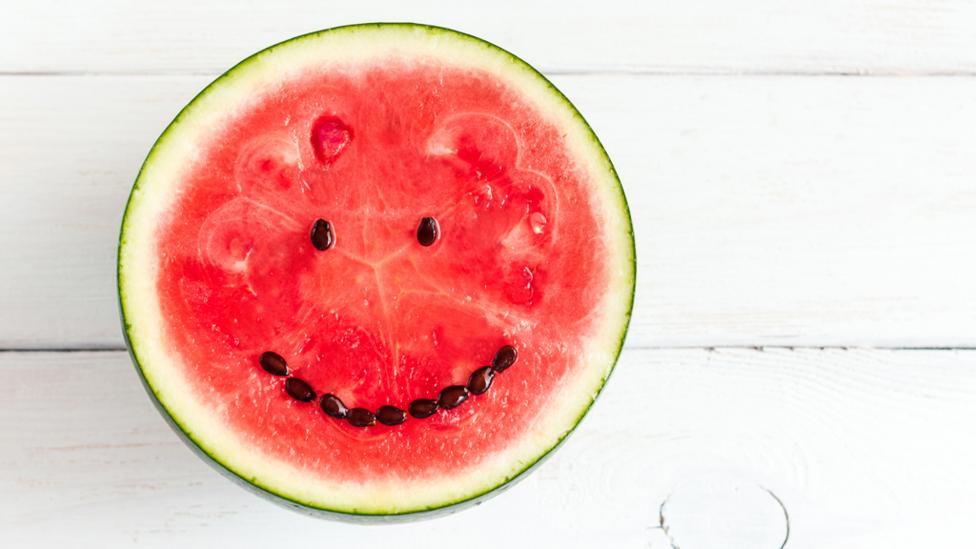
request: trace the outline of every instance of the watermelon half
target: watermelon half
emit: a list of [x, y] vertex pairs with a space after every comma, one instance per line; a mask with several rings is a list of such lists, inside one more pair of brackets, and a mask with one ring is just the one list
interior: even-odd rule
[[471, 504], [529, 471], [573, 430], [601, 390], [619, 354], [630, 317], [635, 279], [634, 243], [628, 207], [614, 168], [594, 133], [568, 100], [538, 72], [517, 57], [485, 41], [446, 29], [414, 24], [372, 24], [336, 28], [291, 39], [253, 55], [219, 77], [185, 107], [153, 146], [134, 185], [122, 224], [118, 258], [118, 286], [126, 339], [147, 390], [176, 431], [224, 472], [282, 503], [315, 513], [355, 519], [392, 519]]

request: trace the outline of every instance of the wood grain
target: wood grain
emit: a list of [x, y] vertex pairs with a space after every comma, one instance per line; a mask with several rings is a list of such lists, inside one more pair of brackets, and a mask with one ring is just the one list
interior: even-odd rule
[[[429, 547], [433, 541], [463, 537], [466, 547], [518, 547], [525, 539], [555, 547], [665, 548], [670, 542], [693, 549], [719, 546], [707, 536], [724, 532], [722, 548], [764, 549], [748, 541], [781, 537], [786, 523], [766, 489], [782, 502], [790, 516], [790, 548], [855, 547], [916, 547], [905, 540], [936, 539], [967, 527], [976, 497], [976, 480], [970, 471], [976, 452], [968, 437], [976, 407], [976, 351], [798, 350], [719, 349], [713, 350], [627, 350], [603, 396], [569, 443], [524, 482], [479, 507], [436, 521], [381, 528], [366, 528], [313, 520], [272, 505], [233, 485], [198, 460], [167, 427], [141, 389], [127, 355], [121, 352], [0, 353], [0, 369], [6, 373], [0, 394], [0, 494], [0, 544], [6, 547], [210, 547], [231, 539], [240, 547], [294, 546], [321, 539], [340, 547], [388, 547], [393, 538], [404, 548]], [[663, 502], [667, 533], [659, 525], [659, 511]]]
[[[672, 77], [617, 75], [562, 75], [555, 80], [589, 118], [620, 170], [634, 215], [639, 265], [637, 301], [629, 344], [633, 347], [744, 345], [976, 346], [976, 215], [976, 173], [971, 158], [976, 139], [976, 78], [941, 78]], [[151, 143], [178, 109], [209, 80], [209, 76], [0, 77], [0, 284], [0, 348], [120, 347], [121, 343], [114, 286], [114, 258], [118, 228], [129, 187]]]
[[134, 3], [118, 0], [63, 2], [47, 1], [9, 2], [0, 21], [0, 72], [147, 73], [219, 72], [259, 49], [298, 34], [344, 24], [375, 21], [407, 20], [448, 26], [485, 37], [549, 71], [635, 71], [660, 73], [969, 74], [976, 72], [976, 4], [967, 0], [824, 0], [809, 2], [699, 0], [692, 2], [606, 0], [600, 3], [572, 0], [555, 3], [506, 0], [460, 6], [455, 2], [436, 1], [312, 2], [305, 1], [259, 2], [173, 0], [169, 2]]

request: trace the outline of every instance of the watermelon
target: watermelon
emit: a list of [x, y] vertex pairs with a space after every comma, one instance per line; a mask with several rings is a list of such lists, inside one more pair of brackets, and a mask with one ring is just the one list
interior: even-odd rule
[[187, 442], [226, 474], [278, 502], [316, 514], [358, 520], [388, 520], [462, 508], [523, 476], [572, 431], [600, 392], [619, 354], [630, 318], [635, 278], [634, 244], [628, 207], [614, 167], [594, 133], [568, 100], [528, 63], [485, 41], [447, 29], [411, 24], [372, 24], [325, 30], [288, 40], [249, 57], [210, 84], [180, 112], [151, 149], [133, 187], [122, 224], [118, 257], [118, 286], [125, 336], [138, 371], [156, 406]]

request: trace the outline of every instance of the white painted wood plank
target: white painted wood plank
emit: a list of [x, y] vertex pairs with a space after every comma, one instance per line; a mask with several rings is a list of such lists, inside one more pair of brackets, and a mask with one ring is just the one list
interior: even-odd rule
[[[637, 235], [639, 280], [630, 346], [791, 345], [976, 346], [976, 186], [972, 152], [976, 142], [976, 79], [750, 77], [746, 78], [611, 76], [558, 76], [557, 82], [589, 117], [616, 162], [631, 201]], [[0, 347], [121, 346], [114, 287], [114, 257], [118, 226], [131, 181], [156, 134], [209, 77], [118, 77], [8, 77], [0, 80], [0, 236]]]
[[[784, 533], [785, 523], [767, 488], [790, 513], [790, 549], [956, 546], [976, 507], [975, 447], [968, 437], [976, 410], [976, 351], [766, 350], [714, 350], [626, 351], [604, 395], [567, 445], [524, 482], [479, 507], [435, 521], [380, 528], [365, 528], [314, 520], [274, 506], [231, 484], [198, 460], [165, 425], [144, 394], [124, 353], [2, 353], [0, 367], [6, 374], [0, 394], [0, 547], [212, 547], [217, 544], [236, 547], [296, 546], [316, 539], [337, 547], [388, 547], [392, 538], [403, 548], [428, 547], [442, 539], [464, 539], [465, 547], [566, 547], [665, 548], [670, 536], [682, 549], [761, 549]], [[663, 501], [667, 536], [659, 526], [658, 509]]]
[[673, 2], [631, 0], [540, 2], [505, 0], [476, 4], [429, 0], [358, 2], [312, 1], [258, 2], [173, 0], [168, 2], [135, 3], [118, 0], [61, 1], [7, 2], [0, 24], [0, 71], [43, 71], [152, 73], [209, 72], [222, 70], [260, 48], [301, 33], [354, 22], [408, 20], [454, 27], [494, 41], [548, 70], [631, 70], [660, 72], [947, 73], [976, 72], [976, 4], [967, 0], [828, 0], [784, 3], [778, 0]]

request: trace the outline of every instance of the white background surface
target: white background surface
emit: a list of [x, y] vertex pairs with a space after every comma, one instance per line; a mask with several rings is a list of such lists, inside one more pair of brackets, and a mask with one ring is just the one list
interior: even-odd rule
[[[462, 8], [458, 2], [68, 2], [0, 0], [0, 393], [0, 547], [267, 547], [271, 546], [406, 547], [456, 546], [775, 549], [789, 532], [788, 548], [961, 547], [972, 545], [968, 527], [976, 508], [976, 228], [976, 3], [960, 0], [888, 0], [490, 3]], [[451, 26], [497, 42], [544, 70], [588, 118], [617, 164], [635, 215], [639, 268], [635, 317], [624, 354], [603, 397], [566, 446], [523, 483], [474, 509], [431, 522], [367, 528], [310, 519], [274, 506], [237, 488], [197, 459], [168, 429], [140, 388], [122, 344], [116, 309], [113, 266], [117, 229], [129, 187], [151, 143], [180, 108], [215, 75], [261, 47], [299, 33], [341, 24], [376, 20], [413, 20]]]

